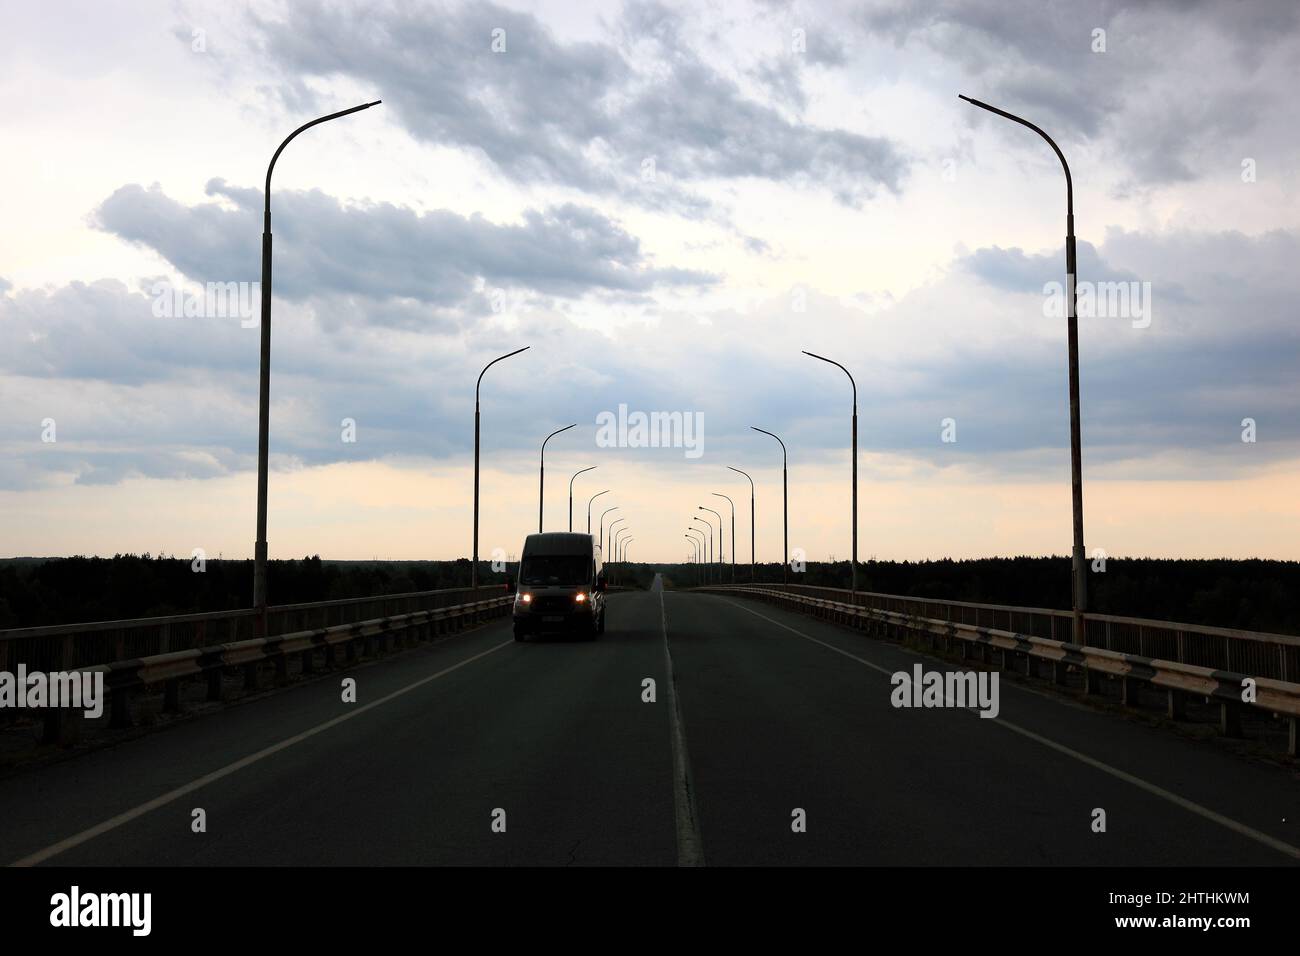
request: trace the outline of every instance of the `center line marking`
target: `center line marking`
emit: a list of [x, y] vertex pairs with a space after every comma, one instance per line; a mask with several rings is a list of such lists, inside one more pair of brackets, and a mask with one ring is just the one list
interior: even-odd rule
[[371, 702], [240, 759], [67, 838], [9, 864], [13, 867], [28, 867], [36, 865], [115, 829], [203, 787], [233, 774], [249, 766], [406, 694], [501, 649], [514, 644], [513, 639], [501, 643], [399, 689]]
[[678, 867], [704, 866], [704, 860], [685, 735], [675, 685], [674, 668], [669, 648], [663, 590], [660, 586], [659, 594], [666, 666], [670, 729], [674, 770], [674, 810], [677, 834]]
[[[1169, 802], [1181, 808], [1294, 859], [1300, 859], [1300, 849], [1272, 836], [1232, 819], [1127, 772], [999, 717], [986, 720], [1036, 742]], [[783, 623], [726, 598], [720, 598], [727, 603], [784, 629], [798, 636], [891, 677], [894, 672], [824, 641], [817, 639]], [[972, 708], [963, 708], [973, 713], [978, 712]]]

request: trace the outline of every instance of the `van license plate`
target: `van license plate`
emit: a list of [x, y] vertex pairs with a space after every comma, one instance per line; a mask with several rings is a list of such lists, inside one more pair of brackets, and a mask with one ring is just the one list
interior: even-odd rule
[[557, 615], [552, 615], [548, 616], [543, 616], [543, 623], [562, 623], [564, 619], [563, 616]]

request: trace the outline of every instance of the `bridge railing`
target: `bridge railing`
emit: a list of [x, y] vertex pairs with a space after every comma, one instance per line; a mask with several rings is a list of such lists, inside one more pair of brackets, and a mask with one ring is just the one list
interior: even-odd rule
[[119, 661], [361, 622], [453, 606], [500, 595], [503, 591], [500, 586], [457, 588], [274, 606], [265, 610], [245, 609], [0, 630], [0, 670], [13, 670], [20, 662], [30, 670], [79, 669]]
[[[1300, 636], [1268, 633], [1096, 613], [1084, 614], [1084, 646], [1290, 682], [1300, 682]], [[1072, 640], [1073, 613], [1068, 610], [985, 604], [865, 592], [816, 586], [775, 584], [756, 586], [773, 590], [783, 590], [903, 615], [1017, 633], [1066, 643]]]
[[[1168, 718], [1184, 719], [1188, 694], [1218, 705], [1220, 730], [1227, 736], [1241, 736], [1241, 713], [1249, 709], [1284, 718], [1288, 725], [1287, 753], [1300, 756], [1300, 681], [1296, 681], [1300, 637], [1107, 615], [1087, 615], [1086, 644], [1071, 643], [1072, 612], [943, 601], [801, 585], [739, 585], [706, 586], [705, 591], [751, 595], [885, 636], [917, 635], [968, 659], [977, 649], [987, 664], [996, 652], [1004, 670], [1022, 669], [1028, 676], [1036, 676], [1036, 663], [1050, 663], [1054, 682], [1065, 685], [1071, 672], [1081, 675], [1085, 694], [1100, 694], [1102, 678], [1119, 679], [1124, 704], [1136, 704], [1141, 685], [1166, 692]], [[1256, 685], [1252, 697], [1242, 695], [1248, 679]]]

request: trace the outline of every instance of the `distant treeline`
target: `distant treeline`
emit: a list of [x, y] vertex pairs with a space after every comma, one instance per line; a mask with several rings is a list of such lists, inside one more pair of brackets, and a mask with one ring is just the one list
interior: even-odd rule
[[[1104, 572], [1088, 571], [1089, 609], [1095, 612], [1279, 633], [1300, 634], [1300, 562], [1267, 560], [1107, 558]], [[1017, 557], [973, 559], [859, 563], [859, 588], [865, 591], [971, 602], [1067, 609], [1071, 607], [1071, 562], [1069, 557]], [[789, 575], [791, 583], [847, 588], [850, 582], [850, 563], [808, 563], [805, 573]], [[781, 581], [780, 565], [758, 565], [759, 581]], [[675, 566], [672, 576], [678, 585], [693, 583], [694, 567]], [[750, 566], [738, 563], [735, 574], [739, 582], [749, 581]], [[730, 579], [730, 565], [723, 574]]]
[[[252, 561], [209, 560], [200, 574], [188, 559], [144, 554], [96, 558], [20, 558], [0, 561], [0, 629], [242, 608], [251, 605]], [[1089, 601], [1092, 611], [1300, 635], [1300, 562], [1257, 560], [1109, 559], [1104, 572], [1089, 572]], [[859, 564], [859, 588], [878, 592], [984, 603], [1070, 608], [1070, 559], [1063, 556], [905, 562], [866, 562]], [[469, 586], [470, 561], [324, 561], [315, 555], [301, 560], [270, 561], [268, 588], [274, 605]], [[696, 582], [696, 565], [635, 565], [611, 570], [613, 583], [646, 588], [660, 571], [671, 587], [687, 587]], [[793, 583], [848, 588], [850, 576], [849, 562], [809, 563], [804, 573], [789, 575]], [[507, 575], [480, 563], [480, 584], [503, 584]], [[758, 581], [781, 581], [780, 565], [758, 565]], [[749, 581], [749, 565], [737, 564], [737, 581]]]
[[[0, 629], [84, 621], [109, 620], [251, 607], [253, 562], [208, 559], [201, 573], [195, 570], [190, 559], [145, 555], [44, 559], [15, 559], [0, 561]], [[471, 583], [470, 561], [324, 561], [317, 556], [268, 563], [268, 591], [272, 604], [288, 604], [467, 586]], [[481, 583], [504, 582], [504, 575], [492, 574], [486, 561], [481, 568]]]

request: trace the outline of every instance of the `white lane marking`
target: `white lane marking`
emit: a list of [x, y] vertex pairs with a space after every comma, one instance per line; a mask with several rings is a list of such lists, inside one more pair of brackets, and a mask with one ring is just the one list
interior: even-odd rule
[[674, 810], [676, 826], [678, 867], [703, 866], [704, 860], [692, 785], [689, 756], [675, 686], [675, 676], [669, 647], [663, 589], [659, 588], [659, 596], [666, 668], [670, 727], [674, 773]]
[[[1167, 801], [1181, 808], [1277, 851], [1294, 859], [1300, 859], [1300, 849], [1270, 835], [1257, 830], [1116, 767], [1110, 765], [1006, 720], [999, 716], [988, 721], [1036, 742]], [[731, 600], [722, 598], [728, 603], [816, 644], [820, 645], [890, 677], [894, 672], [809, 635]], [[967, 707], [968, 712], [978, 713], [978, 709]]]
[[98, 837], [201, 788], [233, 774], [251, 765], [391, 701], [514, 643], [513, 639], [501, 643], [399, 689], [371, 702], [240, 759], [67, 838], [9, 864], [13, 867], [27, 867], [36, 865]]

